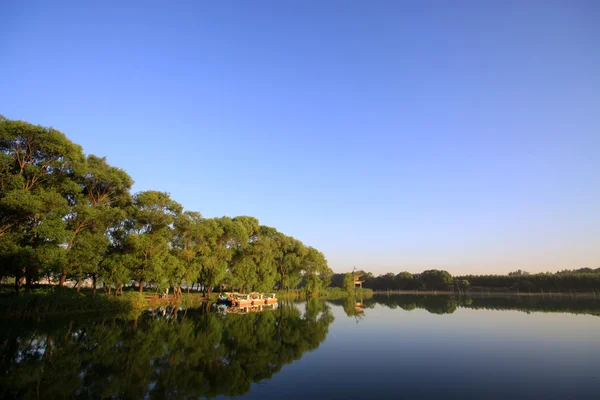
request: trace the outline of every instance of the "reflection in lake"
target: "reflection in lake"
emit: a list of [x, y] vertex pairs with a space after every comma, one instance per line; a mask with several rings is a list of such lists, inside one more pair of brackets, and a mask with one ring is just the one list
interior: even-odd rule
[[378, 304], [394, 309], [399, 308], [409, 311], [417, 308], [426, 310], [434, 314], [453, 314], [459, 307], [473, 309], [504, 310], [515, 310], [527, 312], [562, 312], [576, 314], [586, 314], [600, 316], [600, 301], [592, 297], [573, 298], [561, 296], [517, 296], [513, 295], [501, 296], [492, 296], [486, 295], [465, 297], [438, 295], [397, 295], [393, 296], [378, 295], [373, 298], [364, 301], [366, 306], [371, 308]]
[[240, 395], [249, 391], [251, 383], [269, 378], [284, 365], [302, 357], [303, 353], [316, 349], [325, 338], [333, 318], [328, 306], [324, 302], [310, 301], [303, 310], [291, 304], [282, 304], [274, 311], [241, 315], [229, 315], [197, 309], [149, 313], [133, 321], [105, 319], [80, 323], [72, 320], [49, 321], [45, 324], [4, 324], [1, 333], [1, 398], [70, 398], [72, 394], [79, 398], [121, 397], [138, 399], [146, 397], [157, 398], [213, 397], [219, 394], [231, 396]]
[[170, 309], [144, 314], [136, 319], [64, 317], [38, 321], [3, 321], [0, 330], [0, 398], [192, 398], [234, 396], [262, 399], [351, 398], [429, 398], [450, 397], [473, 398], [596, 398], [600, 385], [600, 301], [593, 298], [551, 298], [538, 296], [470, 297], [404, 295], [367, 298], [280, 304], [277, 310], [240, 315], [226, 314], [213, 307], [182, 310]]

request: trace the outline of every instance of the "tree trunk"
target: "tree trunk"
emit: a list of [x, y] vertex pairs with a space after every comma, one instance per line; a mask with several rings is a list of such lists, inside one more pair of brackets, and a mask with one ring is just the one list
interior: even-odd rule
[[15, 291], [18, 294], [20, 292], [21, 280], [22, 278], [20, 276], [16, 276], [14, 285]]
[[76, 288], [77, 293], [81, 292], [80, 291], [81, 286], [82, 282], [82, 280], [80, 276], [77, 281]]
[[144, 280], [142, 280], [144, 279], [140, 280], [139, 285], [139, 293], [142, 294], [143, 292], [143, 288]]
[[66, 280], [67, 274], [67, 270], [63, 270], [58, 286], [62, 287], [64, 284]]
[[66, 334], [64, 336], [64, 343], [67, 343], [68, 341], [69, 336], [72, 330], [73, 322], [73, 320], [70, 320]]
[[97, 296], [96, 295], [96, 274], [94, 274], [92, 275], [93, 281], [93, 297]]
[[32, 278], [30, 276], [26, 276], [26, 280], [25, 289], [26, 292], [31, 292], [32, 284]]

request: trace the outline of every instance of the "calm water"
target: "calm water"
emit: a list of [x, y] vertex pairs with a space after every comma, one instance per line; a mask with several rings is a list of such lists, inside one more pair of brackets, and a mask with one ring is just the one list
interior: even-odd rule
[[255, 399], [441, 398], [600, 398], [600, 299], [494, 298], [455, 299], [442, 296], [377, 296], [365, 301], [361, 312], [352, 299], [329, 302], [287, 303], [272, 311], [242, 315], [225, 314], [215, 307], [147, 313], [135, 320], [116, 318], [60, 318], [34, 322], [0, 321], [0, 398], [190, 398], [238, 396]]

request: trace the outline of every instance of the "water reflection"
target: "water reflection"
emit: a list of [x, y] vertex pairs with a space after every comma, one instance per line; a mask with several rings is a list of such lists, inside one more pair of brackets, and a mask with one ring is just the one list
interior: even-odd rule
[[513, 295], [507, 296], [473, 296], [469, 297], [461, 296], [427, 295], [377, 295], [369, 299], [364, 300], [365, 307], [372, 308], [377, 304], [393, 309], [398, 308], [408, 311], [416, 309], [423, 309], [433, 314], [452, 314], [459, 308], [495, 310], [514, 310], [526, 312], [561, 312], [575, 314], [584, 314], [600, 316], [600, 301], [592, 297], [570, 297], [556, 296], [552, 297], [546, 296], [517, 296]]
[[[395, 398], [401, 392], [408, 397], [473, 396], [508, 398], [516, 395], [494, 379], [501, 375], [511, 380], [513, 387], [520, 387], [520, 395], [539, 396], [556, 393], [594, 394], [600, 344], [597, 340], [600, 318], [600, 301], [593, 298], [524, 296], [489, 297], [485, 296], [462, 297], [421, 295], [379, 296], [369, 298], [348, 298], [325, 302], [314, 299], [299, 304], [283, 303], [276, 310], [244, 314], [227, 314], [210, 305], [194, 309], [169, 308], [147, 312], [135, 319], [108, 316], [102, 319], [56, 318], [41, 321], [5, 320], [0, 322], [0, 398], [193, 398], [242, 395], [252, 398], [363, 398], [368, 397]], [[562, 386], [553, 388], [541, 385], [550, 378]], [[445, 385], [437, 386], [423, 383], [430, 378]], [[350, 381], [361, 381], [360, 387], [346, 385]], [[334, 324], [334, 314], [352, 318], [339, 318]], [[575, 316], [556, 313], [585, 314], [590, 316]], [[515, 310], [523, 313], [497, 311]], [[443, 313], [449, 318], [437, 318]], [[560, 369], [548, 369], [558, 364]]]
[[1, 398], [145, 398], [159, 398], [214, 397], [220, 394], [231, 396], [241, 395], [249, 391], [251, 383], [270, 378], [285, 365], [302, 357], [305, 352], [316, 349], [325, 339], [333, 319], [328, 304], [313, 300], [301, 307], [291, 304], [282, 304], [274, 311], [241, 315], [227, 315], [215, 312], [207, 312], [206, 308], [183, 310], [172, 309], [146, 314], [134, 320], [107, 319], [91, 321], [56, 320], [39, 323], [12, 322], [3, 324], [0, 335], [0, 376]]

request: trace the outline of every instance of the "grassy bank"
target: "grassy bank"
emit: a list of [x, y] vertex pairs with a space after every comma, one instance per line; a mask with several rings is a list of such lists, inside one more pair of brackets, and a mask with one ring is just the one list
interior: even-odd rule
[[[329, 287], [322, 290], [318, 293], [318, 297], [325, 300], [330, 300], [346, 298], [353, 295], [351, 294], [341, 288], [333, 287]], [[294, 289], [296, 290], [283, 291], [279, 291], [275, 293], [279, 299], [285, 299], [306, 298], [306, 292], [301, 289]], [[356, 289], [354, 295], [357, 297], [369, 298], [373, 296], [373, 291], [370, 289]]]
[[135, 293], [127, 293], [122, 296], [108, 296], [101, 294], [95, 296], [85, 293], [77, 293], [75, 289], [63, 288], [54, 288], [37, 290], [30, 293], [14, 294], [0, 294], [0, 317], [27, 317], [41, 315], [51, 315], [71, 313], [79, 313], [102, 312], [108, 311], [120, 313], [128, 313], [143, 309], [148, 306], [146, 299]]
[[558, 297], [571, 298], [575, 297], [582, 298], [596, 298], [600, 299], [600, 291], [569, 291], [565, 292], [555, 291], [543, 291], [543, 290], [535, 292], [527, 291], [514, 291], [482, 290], [472, 290], [470, 289], [466, 291], [422, 290], [388, 290], [374, 291], [373, 294], [378, 295], [446, 295], [450, 296], [489, 297], [525, 297], [529, 296], [534, 297]]

